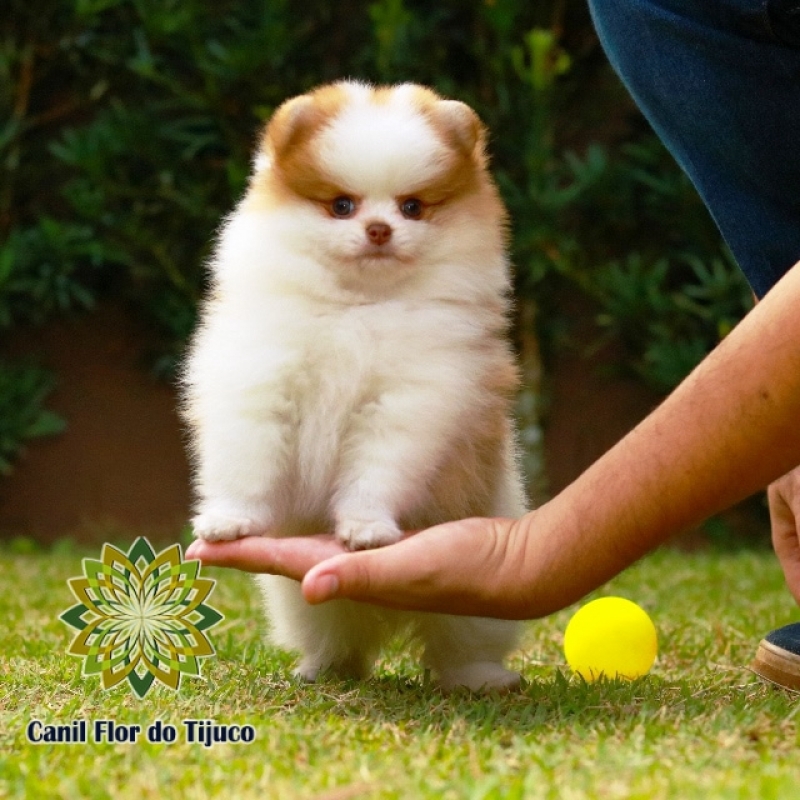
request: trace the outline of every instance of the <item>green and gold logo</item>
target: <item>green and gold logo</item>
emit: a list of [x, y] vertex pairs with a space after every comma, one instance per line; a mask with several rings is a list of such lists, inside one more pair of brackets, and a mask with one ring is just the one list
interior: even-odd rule
[[78, 603], [60, 615], [59, 619], [78, 631], [68, 649], [68, 653], [83, 658], [83, 675], [101, 675], [103, 689], [110, 689], [127, 680], [132, 690], [141, 700], [156, 680], [173, 690], [178, 690], [182, 675], [200, 676], [200, 659], [213, 656], [215, 651], [206, 631], [221, 621], [223, 616], [205, 602], [215, 586], [215, 580], [200, 577], [200, 561], [183, 562], [180, 545], [175, 544], [156, 554], [146, 538], [140, 536], [126, 553], [109, 544], [103, 546], [101, 560], [83, 559], [83, 576], [70, 579], [68, 584]]

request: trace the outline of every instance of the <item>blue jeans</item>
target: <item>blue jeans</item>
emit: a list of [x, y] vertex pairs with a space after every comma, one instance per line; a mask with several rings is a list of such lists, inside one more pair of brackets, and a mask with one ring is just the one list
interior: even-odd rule
[[598, 34], [612, 63], [655, 130], [694, 183], [756, 294], [761, 297], [800, 257], [800, 0], [589, 0]]

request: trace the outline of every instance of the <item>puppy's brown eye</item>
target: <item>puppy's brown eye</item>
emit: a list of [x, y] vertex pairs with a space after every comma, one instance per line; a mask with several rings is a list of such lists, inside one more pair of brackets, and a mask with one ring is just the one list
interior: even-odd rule
[[340, 196], [333, 200], [330, 207], [333, 215], [339, 218], [347, 218], [351, 216], [355, 213], [356, 207], [355, 201], [351, 198], [347, 196]]
[[401, 203], [400, 208], [402, 215], [409, 219], [418, 219], [422, 214], [423, 206], [421, 200], [414, 198], [408, 198]]

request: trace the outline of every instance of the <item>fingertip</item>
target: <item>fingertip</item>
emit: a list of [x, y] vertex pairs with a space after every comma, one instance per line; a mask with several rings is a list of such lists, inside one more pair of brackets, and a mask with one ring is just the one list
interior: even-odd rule
[[194, 540], [189, 545], [185, 551], [184, 557], [187, 559], [197, 560], [201, 560], [204, 548], [203, 546], [205, 543], [201, 540]]
[[216, 541], [212, 542], [198, 539], [192, 542], [185, 551], [185, 558], [199, 561], [205, 566], [224, 566], [237, 565], [243, 554], [246, 554], [249, 543], [247, 538], [227, 541]]

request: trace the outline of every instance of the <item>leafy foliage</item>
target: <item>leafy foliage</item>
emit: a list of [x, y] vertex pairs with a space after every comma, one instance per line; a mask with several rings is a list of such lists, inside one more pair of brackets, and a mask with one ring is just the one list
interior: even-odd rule
[[43, 402], [53, 387], [53, 377], [49, 373], [31, 365], [9, 364], [0, 362], [0, 475], [7, 475], [11, 470], [12, 461], [18, 454], [22, 440], [52, 435], [63, 430], [64, 422], [58, 416], [43, 408]]
[[247, 0], [43, 0], [37, 3], [9, 0], [0, 25], [0, 328], [43, 322], [53, 315], [89, 309], [109, 296], [122, 299], [159, 334], [161, 348], [153, 369], [168, 377], [194, 323], [196, 305], [204, 284], [203, 264], [217, 224], [243, 190], [257, 129], [283, 99], [344, 75], [379, 82], [417, 80], [474, 105], [489, 127], [495, 172], [514, 219], [513, 250], [520, 304], [539, 303], [544, 333], [554, 321], [552, 297], [558, 286], [571, 285], [594, 299], [603, 329], [627, 342], [635, 372], [663, 390], [674, 384], [746, 307], [746, 291], [694, 191], [632, 109], [601, 55], [583, 1], [476, 0], [423, 3], [418, 0], [342, 0], [338, 3]]

